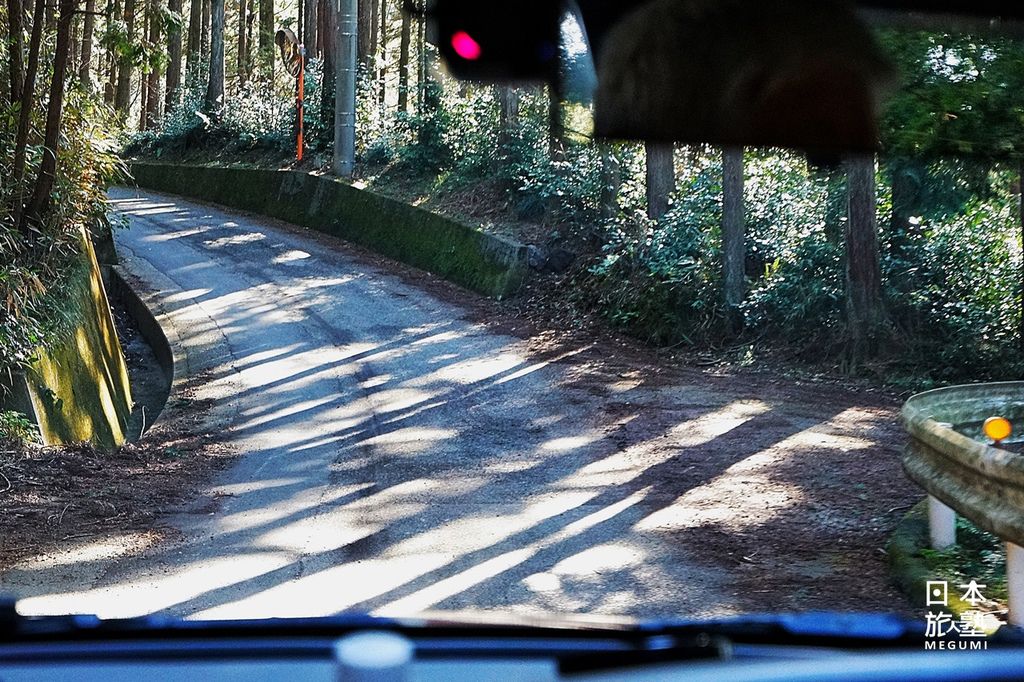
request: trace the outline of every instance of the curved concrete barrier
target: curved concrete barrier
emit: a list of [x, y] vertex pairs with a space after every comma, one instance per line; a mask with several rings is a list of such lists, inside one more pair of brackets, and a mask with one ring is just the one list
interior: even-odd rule
[[933, 547], [940, 549], [955, 542], [955, 514], [959, 513], [976, 525], [997, 535], [1007, 542], [1007, 578], [1010, 602], [1010, 622], [1019, 625], [1024, 624], [1024, 509], [1024, 456], [974, 439], [962, 433], [977, 428], [990, 416], [1002, 416], [1017, 424], [1024, 424], [1024, 382], [1002, 382], [942, 388], [922, 393], [908, 399], [902, 410], [903, 421], [911, 439], [904, 453], [903, 466], [908, 476], [928, 492], [930, 533]]
[[427, 271], [488, 296], [502, 298], [518, 292], [529, 274], [528, 251], [525, 246], [423, 209], [345, 183], [336, 178], [295, 171], [232, 167], [179, 165], [132, 162], [130, 171], [139, 187], [206, 201], [275, 218], [347, 240], [399, 261]]
[[38, 425], [42, 442], [50, 446], [88, 441], [101, 450], [112, 450], [125, 442], [127, 425], [132, 408], [132, 399], [126, 364], [111, 314], [106, 291], [91, 241], [83, 230], [80, 237], [82, 249], [80, 264], [68, 286], [65, 311], [70, 321], [67, 329], [38, 351], [31, 365], [24, 370], [2, 378], [8, 390], [0, 392], [3, 403], [0, 407], [23, 412]]

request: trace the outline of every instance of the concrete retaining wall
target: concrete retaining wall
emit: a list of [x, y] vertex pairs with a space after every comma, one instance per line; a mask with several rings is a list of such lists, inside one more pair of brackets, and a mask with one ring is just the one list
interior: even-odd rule
[[334, 178], [293, 171], [132, 163], [132, 173], [140, 187], [176, 194], [264, 215], [314, 229], [364, 246], [384, 255], [433, 273], [486, 295], [501, 298], [512, 294], [521, 287], [528, 273], [527, 249], [521, 245], [413, 206], [353, 187]]
[[24, 412], [37, 423], [45, 444], [65, 444], [87, 441], [102, 449], [111, 449], [124, 442], [132, 404], [128, 375], [122, 350], [117, 336], [100, 272], [90, 239], [83, 233], [82, 240], [86, 268], [70, 288], [68, 310], [73, 312], [75, 322], [68, 332], [41, 351], [29, 369], [15, 376], [6, 408]]

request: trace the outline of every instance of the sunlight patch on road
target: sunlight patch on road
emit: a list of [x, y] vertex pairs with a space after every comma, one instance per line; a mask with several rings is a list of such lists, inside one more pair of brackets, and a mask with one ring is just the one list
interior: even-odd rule
[[523, 358], [513, 353], [500, 353], [490, 357], [476, 358], [450, 364], [430, 373], [425, 374], [407, 382], [408, 385], [415, 386], [429, 385], [438, 382], [464, 385], [476, 383], [496, 376], [523, 364]]
[[505, 474], [521, 472], [538, 467], [545, 463], [545, 460], [539, 459], [515, 459], [511, 460], [503, 458], [497, 458], [484, 464], [482, 470], [487, 473], [500, 474]]
[[495, 506], [492, 514], [478, 514], [448, 521], [431, 530], [405, 539], [392, 546], [384, 553], [383, 557], [397, 557], [431, 552], [442, 546], [453, 558], [486, 548], [535, 526], [544, 521], [581, 506], [593, 498], [593, 493], [564, 492], [546, 495], [529, 503], [518, 512], [514, 511], [514, 506]]
[[413, 594], [390, 603], [374, 611], [374, 615], [400, 617], [421, 612], [437, 604], [442, 601], [503, 573], [529, 560], [537, 552], [536, 548], [524, 548], [506, 552], [475, 565], [468, 569], [448, 578], [439, 581]]
[[[641, 501], [647, 494], [646, 488], [618, 502], [599, 509], [551, 533], [539, 540], [484, 560], [473, 566], [432, 584], [412, 594], [390, 603], [376, 610], [374, 614], [398, 616], [414, 614], [430, 608], [444, 600], [478, 585], [530, 560], [540, 552], [558, 545], [618, 515]], [[493, 526], [505, 526], [510, 522], [518, 526], [522, 518], [503, 516]], [[463, 555], [498, 544], [494, 542], [474, 550], [466, 548], [461, 551]], [[562, 494], [552, 499], [562, 505], [571, 499]], [[592, 497], [587, 496], [572, 507], [581, 506]], [[447, 540], [445, 546], [450, 546], [452, 540]], [[522, 532], [520, 528], [514, 532]]]
[[154, 613], [238, 582], [252, 579], [288, 565], [293, 561], [289, 555], [274, 553], [243, 553], [182, 564], [160, 575], [133, 575], [131, 581], [112, 586], [32, 597], [19, 601], [19, 612], [28, 615], [59, 615], [79, 613], [94, 614], [102, 618], [116, 618], [136, 617]]
[[131, 209], [131, 213], [135, 216], [147, 216], [164, 215], [170, 213], [174, 213], [178, 211], [178, 207], [172, 204], [156, 204], [145, 202], [140, 202], [137, 206]]
[[284, 491], [280, 489], [274, 491], [281, 495], [275, 499], [261, 501], [261, 506], [221, 516], [214, 522], [216, 531], [223, 541], [225, 535], [281, 522], [290, 518], [298, 518], [302, 515], [334, 501], [372, 487], [371, 483], [353, 483], [355, 484], [322, 486], [318, 488], [299, 487]]
[[669, 440], [666, 447], [653, 451], [646, 442], [632, 446], [589, 464], [560, 480], [556, 485], [571, 488], [602, 488], [622, 485], [640, 476], [647, 470], [679, 455], [679, 449], [703, 445], [729, 432], [753, 418], [770, 410], [770, 405], [757, 401], [736, 401], [719, 409], [675, 426], [668, 434]]
[[165, 242], [203, 234], [207, 232], [207, 228], [201, 227], [196, 228], [185, 228], [173, 231], [150, 235], [141, 240], [147, 243], [151, 242], [156, 243]]
[[439, 441], [455, 438], [460, 434], [457, 430], [425, 427], [408, 427], [398, 429], [363, 440], [360, 444], [372, 446], [384, 455], [417, 455], [432, 447]]
[[821, 450], [848, 451], [869, 448], [874, 444], [867, 439], [834, 432], [858, 417], [848, 410], [827, 421], [799, 432], [732, 465], [720, 475], [704, 484], [685, 493], [669, 506], [652, 514], [636, 525], [636, 529], [641, 531], [691, 528], [706, 525], [720, 525], [733, 530], [741, 530], [749, 526], [762, 524], [805, 500], [806, 494], [800, 487], [777, 477], [778, 466], [800, 466], [795, 460]]
[[368, 389], [377, 387], [389, 382], [393, 377], [389, 374], [380, 374], [369, 378], [359, 383], [359, 387], [363, 389]]
[[205, 240], [203, 242], [204, 246], [211, 249], [222, 248], [228, 246], [242, 245], [264, 240], [268, 239], [264, 233], [257, 232], [236, 234], [215, 239]]
[[629, 543], [615, 542], [595, 546], [560, 561], [551, 570], [555, 575], [580, 577], [585, 576], [595, 579], [599, 577], [602, 572], [623, 570], [629, 567], [643, 562], [645, 555], [643, 551]]
[[[248, 429], [283, 421], [287, 418], [302, 414], [317, 414], [316, 409], [337, 400], [337, 396], [327, 396], [320, 398], [296, 402], [251, 418], [239, 424], [239, 428]], [[320, 417], [315, 419], [319, 422], [324, 421], [321, 412]], [[243, 410], [241, 414], [248, 415], [249, 411]], [[308, 434], [309, 430], [303, 429], [303, 435]], [[335, 428], [345, 428], [340, 424]], [[295, 420], [287, 420], [291, 423]]]
[[223, 494], [234, 496], [239, 496], [253, 492], [278, 488], [300, 485], [304, 483], [304, 479], [300, 478], [281, 478], [279, 479], [266, 479], [254, 481], [249, 481], [231, 484], [224, 484], [217, 486], [217, 491]]
[[189, 290], [182, 291], [167, 295], [162, 298], [163, 304], [170, 304], [182, 302], [189, 302], [211, 293], [213, 289], [205, 288], [197, 288]]
[[399, 587], [410, 580], [444, 565], [448, 561], [442, 553], [387, 559], [371, 559], [332, 566], [276, 585], [253, 595], [193, 614], [188, 618], [201, 619], [293, 617], [312, 617], [334, 615]]
[[42, 554], [26, 559], [11, 566], [9, 571], [41, 571], [116, 558], [140, 552], [157, 542], [157, 536], [148, 532], [136, 532], [116, 535], [76, 545], [51, 553]]
[[541, 449], [556, 452], [561, 452], [583, 448], [599, 440], [603, 435], [596, 431], [591, 433], [583, 435], [567, 437], [562, 437], [549, 440], [541, 445]]
[[287, 264], [308, 259], [312, 256], [307, 252], [299, 250], [288, 250], [272, 258], [271, 262], [275, 264]]
[[[318, 514], [301, 517], [283, 526], [261, 534], [252, 542], [255, 546], [275, 550], [281, 550], [304, 554], [328, 552], [339, 549], [356, 541], [382, 531], [387, 525], [383, 522], [364, 522], [342, 509], [330, 509], [326, 511], [318, 510]], [[428, 506], [424, 504], [406, 504], [390, 511], [401, 514], [404, 518], [421, 512]]]

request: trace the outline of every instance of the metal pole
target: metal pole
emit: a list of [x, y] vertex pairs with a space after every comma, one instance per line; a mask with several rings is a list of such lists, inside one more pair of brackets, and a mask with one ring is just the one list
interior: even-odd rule
[[340, 177], [351, 178], [354, 170], [356, 110], [357, 35], [358, 27], [358, 0], [340, 0], [337, 27], [336, 87], [335, 116], [334, 173]]

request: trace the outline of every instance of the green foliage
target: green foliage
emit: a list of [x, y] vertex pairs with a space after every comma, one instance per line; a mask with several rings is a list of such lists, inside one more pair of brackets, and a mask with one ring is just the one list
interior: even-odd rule
[[1023, 368], [1019, 342], [1020, 307], [1019, 302], [1019, 230], [1018, 205], [1007, 192], [987, 200], [976, 198], [968, 202], [960, 212], [940, 221], [921, 223], [907, 240], [909, 253], [891, 258], [886, 263], [888, 271], [900, 270], [902, 293], [890, 297], [890, 306], [907, 337], [914, 340], [915, 359], [932, 366], [932, 378], [942, 381], [956, 380], [966, 375], [981, 378], [1006, 378], [1018, 375]]
[[[126, 173], [111, 132], [117, 129], [113, 112], [92, 95], [78, 88], [71, 88], [66, 94], [57, 174], [51, 196], [51, 208], [30, 241], [16, 229], [11, 209], [18, 195], [26, 197], [36, 176], [41, 157], [42, 112], [34, 112], [31, 122], [29, 155], [24, 183], [19, 186], [9, 182], [0, 183], [0, 304], [0, 371], [7, 372], [30, 362], [36, 350], [56, 338], [66, 329], [69, 315], [65, 293], [68, 286], [79, 273], [80, 230], [107, 232], [105, 187]], [[16, 117], [16, 107], [6, 105], [0, 120], [0, 170], [4, 177], [12, 177]]]
[[1005, 546], [998, 537], [979, 528], [963, 517], [958, 517], [956, 526], [957, 544], [945, 550], [922, 549], [921, 554], [927, 569], [927, 574], [937, 579], [944, 579], [955, 585], [967, 584], [972, 579], [985, 586], [983, 596], [987, 599], [1005, 603], [1007, 599], [1006, 566]]
[[652, 342], [660, 344], [685, 342], [690, 344], [709, 341], [721, 320], [718, 309], [719, 285], [716, 275], [717, 249], [701, 225], [704, 216], [694, 211], [687, 201], [681, 201], [662, 220], [654, 222], [639, 214], [630, 220], [623, 217], [611, 225], [603, 259], [589, 271], [595, 277], [598, 294], [597, 305], [611, 321]]
[[[205, 113], [204, 108], [207, 76], [203, 69], [188, 75], [180, 91], [180, 102], [166, 114], [158, 130], [143, 131], [131, 136], [123, 150], [126, 155], [150, 155], [159, 157], [166, 151], [188, 149], [206, 149], [239, 153], [256, 149], [287, 151], [294, 146], [295, 105], [275, 95], [271, 84], [256, 82], [247, 83], [232, 97], [228, 97], [213, 117]], [[306, 125], [312, 141], [323, 140], [322, 125], [318, 117], [319, 89], [314, 85], [308, 92]], [[319, 76], [319, 62], [311, 62], [310, 69], [315, 83]]]
[[5, 441], [19, 443], [33, 443], [38, 442], [39, 438], [38, 430], [35, 424], [22, 413], [13, 411], [0, 411], [0, 442]]

